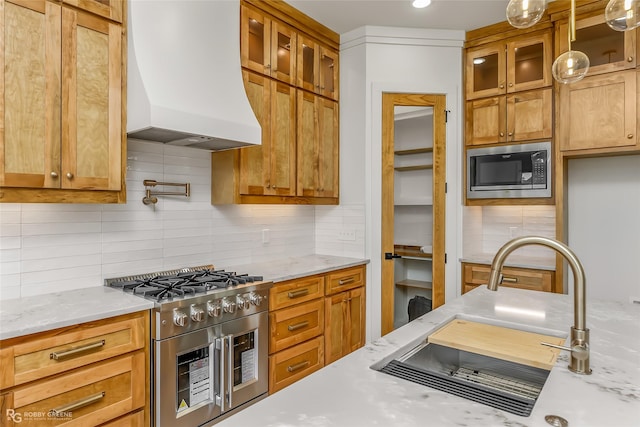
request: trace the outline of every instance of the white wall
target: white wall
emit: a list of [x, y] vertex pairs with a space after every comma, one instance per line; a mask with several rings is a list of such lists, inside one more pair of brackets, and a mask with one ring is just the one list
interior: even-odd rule
[[[0, 300], [90, 286], [102, 286], [105, 278], [213, 263], [217, 267], [263, 261], [290, 256], [307, 255], [315, 252], [315, 209], [311, 206], [211, 206], [210, 201], [210, 182], [211, 170], [209, 153], [201, 150], [129, 140], [127, 176], [127, 203], [123, 205], [55, 204], [0, 204]], [[144, 179], [191, 183], [191, 197], [159, 197], [156, 206], [142, 204]], [[262, 229], [269, 229], [269, 243], [262, 243]], [[156, 187], [160, 191], [177, 190], [170, 187]]]
[[451, 111], [447, 125], [447, 180], [449, 188], [446, 205], [446, 249], [450, 260], [446, 268], [446, 298], [456, 297], [456, 283], [459, 283], [458, 250], [462, 246], [458, 230], [461, 219], [461, 181], [462, 111], [462, 47], [465, 34], [461, 31], [425, 30], [403, 28], [363, 27], [341, 36], [341, 162], [350, 166], [355, 164], [359, 170], [364, 167], [363, 176], [351, 175], [341, 165], [341, 196], [344, 203], [356, 202], [365, 204], [366, 235], [366, 257], [372, 259], [368, 269], [367, 306], [367, 340], [380, 337], [381, 325], [380, 311], [381, 245], [381, 104], [382, 92], [407, 92], [445, 94], [447, 98], [447, 109]]
[[[570, 160], [568, 167], [568, 244], [579, 258], [585, 270], [587, 282], [587, 300], [594, 298], [627, 302], [634, 300], [640, 302], [640, 155], [581, 159]], [[570, 295], [572, 293], [572, 277], [568, 279]]]

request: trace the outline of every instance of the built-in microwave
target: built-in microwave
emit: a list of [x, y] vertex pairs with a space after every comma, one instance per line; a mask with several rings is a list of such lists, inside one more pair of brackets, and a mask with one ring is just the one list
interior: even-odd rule
[[551, 197], [551, 173], [552, 155], [550, 142], [538, 142], [504, 146], [468, 149], [466, 158], [467, 162], [467, 199], [498, 198], [540, 198]]

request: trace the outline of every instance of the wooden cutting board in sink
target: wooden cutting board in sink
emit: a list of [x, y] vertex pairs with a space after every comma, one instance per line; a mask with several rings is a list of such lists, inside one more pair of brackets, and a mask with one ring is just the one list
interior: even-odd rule
[[564, 346], [565, 338], [556, 337], [509, 328], [491, 325], [460, 319], [455, 319], [428, 336], [428, 342], [514, 362], [549, 370], [554, 366], [560, 350], [548, 346], [540, 345], [541, 341]]

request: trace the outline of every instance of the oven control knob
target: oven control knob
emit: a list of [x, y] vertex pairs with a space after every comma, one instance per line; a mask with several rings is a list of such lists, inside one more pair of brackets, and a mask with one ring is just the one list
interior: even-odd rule
[[191, 317], [194, 321], [199, 322], [204, 320], [205, 316], [204, 310], [195, 306], [195, 304], [191, 304], [190, 311]]
[[245, 298], [239, 295], [236, 298], [236, 304], [238, 308], [239, 309], [243, 309], [248, 310], [250, 307], [250, 302], [248, 298]]
[[186, 325], [188, 317], [185, 313], [176, 309], [173, 313], [173, 320], [175, 325], [180, 326], [182, 327]]
[[222, 307], [221, 309], [221, 304], [218, 302], [207, 301], [207, 311], [210, 317], [217, 317], [221, 315]]
[[251, 304], [252, 304], [255, 306], [260, 306], [261, 302], [262, 302], [263, 298], [262, 296], [253, 292], [251, 292], [248, 297]]
[[222, 301], [222, 308], [223, 312], [228, 313], [234, 313], [236, 309], [236, 303], [231, 301], [226, 298], [225, 297]]

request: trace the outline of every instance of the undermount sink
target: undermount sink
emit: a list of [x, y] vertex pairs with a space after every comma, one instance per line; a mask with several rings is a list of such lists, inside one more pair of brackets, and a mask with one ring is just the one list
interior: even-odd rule
[[[457, 348], [454, 338], [451, 345], [443, 345], [443, 341], [447, 341], [466, 327], [466, 321], [457, 317], [444, 323], [430, 335], [398, 351], [393, 355], [371, 366], [371, 368], [390, 375], [439, 390], [521, 416], [529, 416], [550, 372], [552, 366], [529, 360], [519, 363], [522, 359], [492, 348], [488, 351], [467, 349], [472, 339], [465, 340], [464, 334], [460, 334], [463, 348]], [[545, 331], [549, 335], [543, 335], [521, 330], [479, 323], [469, 322], [469, 330], [476, 334], [479, 328], [485, 328], [489, 332], [487, 341], [490, 345], [493, 337], [505, 330], [511, 340], [512, 347], [517, 347], [528, 340], [535, 346], [539, 337], [546, 337], [556, 341], [564, 339], [561, 334], [557, 334], [553, 331]], [[449, 325], [454, 333], [447, 335], [443, 334]], [[521, 332], [522, 339], [513, 339], [515, 333], [517, 338]], [[555, 354], [552, 358], [555, 363]]]

